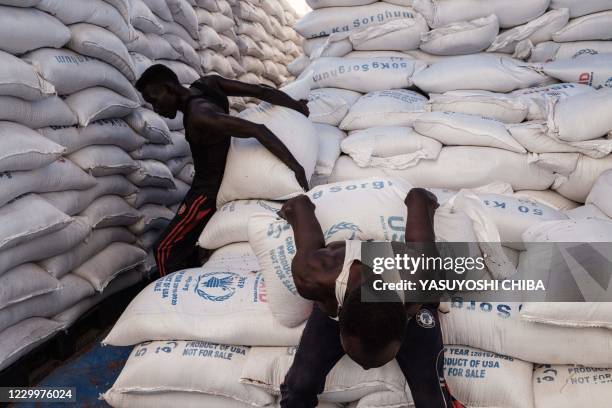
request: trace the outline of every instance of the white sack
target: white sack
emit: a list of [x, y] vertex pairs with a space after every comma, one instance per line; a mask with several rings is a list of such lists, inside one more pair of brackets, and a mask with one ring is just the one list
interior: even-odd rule
[[24, 60], [30, 62], [46, 80], [54, 84], [58, 95], [68, 95], [84, 89], [96, 86], [101, 86], [112, 90], [131, 100], [138, 101], [138, 95], [135, 89], [122, 73], [112, 66], [104, 62], [94, 58], [81, 55], [67, 49], [60, 49], [44, 48], [29, 53], [23, 56]]
[[465, 346], [447, 345], [444, 352], [444, 377], [453, 396], [465, 406], [473, 407], [534, 408], [532, 378], [533, 364], [510, 357]]
[[435, 55], [464, 55], [476, 53], [483, 51], [489, 47], [495, 39], [499, 31], [499, 20], [494, 14], [489, 16], [467, 21], [458, 22], [449, 24], [425, 33], [422, 37], [422, 41], [420, 45], [420, 49], [428, 53]]
[[[198, 68], [197, 70], [186, 64], [180, 61], [164, 60], [158, 60], [155, 64], [160, 64], [165, 66], [169, 68], [176, 74], [178, 78], [180, 83], [185, 84], [190, 84], [194, 82], [200, 78], [198, 71], [202, 71]], [[197, 68], [199, 65], [196, 65]]]
[[297, 76], [301, 74], [307, 67], [310, 63], [310, 59], [306, 56], [300, 56], [287, 65], [287, 69], [292, 75]]
[[72, 189], [80, 190], [89, 188], [94, 186], [96, 182], [94, 178], [81, 170], [78, 166], [66, 159], [61, 159], [46, 166], [32, 171], [16, 172], [6, 172], [0, 174], [0, 205], [3, 205], [15, 198], [30, 192], [36, 192], [41, 193], [67, 190]]
[[172, 14], [174, 21], [186, 29], [193, 39], [197, 40], [199, 39], [198, 32], [198, 20], [194, 9], [188, 0], [167, 0], [167, 4]]
[[612, 369], [595, 368], [567, 365], [546, 365], [538, 366], [533, 373], [533, 385], [536, 408], [572, 408], [578, 406], [603, 407], [607, 405], [610, 397], [610, 379], [612, 375]]
[[359, 130], [379, 126], [412, 126], [414, 122], [425, 110], [425, 105], [427, 98], [413, 91], [402, 89], [397, 89], [393, 90], [379, 91], [372, 92], [360, 97], [351, 107], [348, 113], [342, 121], [339, 127], [344, 130]]
[[436, 28], [453, 22], [470, 20], [494, 14], [499, 18], [500, 27], [505, 28], [517, 26], [528, 22], [536, 18], [544, 13], [548, 7], [550, 0], [518, 0], [510, 2], [503, 0], [495, 0], [484, 2], [477, 0], [413, 0], [413, 7], [425, 16], [430, 26]]
[[62, 312], [54, 316], [53, 320], [60, 322], [64, 330], [67, 329], [81, 317], [85, 315], [90, 310], [105, 299], [125, 289], [132, 287], [132, 288], [142, 280], [142, 275], [141, 271], [137, 269], [133, 269], [120, 275], [111, 281], [102, 293], [97, 293], [78, 302]]
[[140, 107], [132, 111], [128, 116], [127, 115], [124, 119], [132, 128], [151, 143], [163, 144], [167, 144], [171, 143], [170, 131], [167, 125], [161, 117], [153, 111], [142, 107]]
[[130, 181], [135, 185], [139, 187], [157, 187], [169, 189], [175, 189], [174, 177], [170, 171], [164, 163], [156, 160], [139, 160], [137, 170], [127, 176]]
[[[247, 360], [250, 348], [239, 346], [229, 346], [197, 341], [174, 341], [170, 342], [146, 342], [135, 347], [124, 368], [111, 389], [105, 396], [116, 394], [119, 399], [125, 395], [155, 395], [179, 392], [198, 395], [215, 395], [227, 397], [258, 407], [268, 406], [274, 402], [274, 397], [255, 387], [239, 383], [240, 374]], [[162, 365], [164, 370], [158, 370]]]
[[427, 111], [440, 112], [453, 112], [486, 117], [493, 118], [505, 123], [521, 123], [526, 118], [528, 111], [528, 107], [527, 103], [517, 98], [504, 94], [485, 91], [450, 91], [443, 94], [431, 94], [426, 107]]
[[326, 124], [335, 126], [339, 125], [348, 112], [350, 108], [358, 99], [361, 95], [357, 92], [343, 89], [331, 88], [319, 88], [311, 91], [308, 96], [308, 107], [310, 112], [309, 119], [313, 122]]
[[418, 49], [423, 35], [427, 33], [429, 29], [425, 20], [420, 14], [414, 13], [412, 18], [404, 18], [387, 21], [382, 24], [373, 26], [365, 26], [359, 29], [351, 31], [348, 37], [355, 50], [388, 50], [405, 51]]
[[594, 204], [605, 213], [608, 217], [612, 217], [612, 204], [609, 199], [612, 192], [612, 171], [604, 171], [598, 178], [592, 188], [586, 200], [586, 204]]
[[108, 89], [101, 87], [94, 87], [80, 91], [69, 96], [65, 100], [70, 109], [74, 111], [78, 118], [79, 125], [85, 127], [90, 123], [97, 120], [112, 118], [120, 118], [129, 114], [132, 110], [137, 108], [140, 104], [133, 100], [128, 99]]
[[140, 219], [129, 227], [130, 231], [136, 235], [140, 235], [152, 229], [164, 229], [170, 222], [174, 218], [176, 213], [164, 206], [153, 204], [145, 204], [137, 210], [142, 215]]
[[553, 10], [525, 24], [505, 31], [499, 35], [488, 49], [489, 52], [499, 52], [514, 53], [517, 46], [521, 41], [528, 41], [533, 45], [543, 42], [552, 40], [553, 34], [563, 28], [569, 22], [569, 11], [566, 9]]
[[582, 364], [596, 366], [609, 366], [612, 362], [612, 348], [610, 344], [610, 334], [607, 329], [595, 328], [563, 328], [521, 321], [520, 316], [519, 303], [480, 302], [464, 302], [461, 297], [456, 297], [451, 304], [450, 313], [439, 315], [445, 344], [461, 344], [537, 363], [560, 364]]
[[59, 290], [35, 297], [29, 299], [0, 310], [0, 330], [3, 330], [24, 320], [33, 317], [51, 317], [76, 303], [86, 297], [93, 295], [94, 291], [91, 285], [86, 281], [74, 275], [70, 274], [60, 280], [61, 287]]
[[32, 101], [41, 99], [54, 94], [56, 89], [52, 83], [48, 82], [40, 75], [40, 71], [35, 70], [31, 65], [24, 62], [23, 60], [3, 51], [0, 51], [0, 95], [12, 96], [18, 98]]
[[569, 42], [580, 41], [603, 40], [608, 40], [612, 39], [612, 10], [603, 12], [592, 14], [570, 20], [569, 24], [554, 34], [552, 39], [556, 42]]
[[113, 118], [96, 121], [83, 128], [71, 127], [52, 127], [37, 129], [41, 134], [47, 138], [66, 148], [66, 154], [70, 154], [88, 146], [97, 145], [111, 145], [116, 146], [128, 152], [139, 148], [146, 143], [146, 139], [138, 134], [122, 120]]
[[103, 228], [92, 231], [91, 235], [77, 245], [73, 248], [60, 254], [39, 261], [38, 265], [45, 270], [45, 272], [54, 277], [59, 279], [91, 258], [100, 252], [113, 242], [122, 242], [130, 244], [135, 242], [136, 237], [125, 228], [117, 227]]
[[591, 140], [607, 135], [612, 129], [612, 115], [608, 114], [612, 108], [612, 88], [603, 88], [594, 93], [586, 93], [577, 95], [557, 101], [551, 111], [548, 118], [548, 126], [551, 132], [560, 139], [571, 142]]
[[142, 160], [146, 160], [150, 159], [165, 162], [173, 158], [181, 157], [191, 155], [189, 143], [185, 140], [185, 135], [179, 132], [173, 131], [170, 134], [170, 144], [146, 144], [134, 151], [130, 152], [130, 155], [135, 159]]
[[[317, 397], [322, 401], [345, 403], [358, 400], [370, 394], [383, 391], [391, 391], [403, 393], [406, 383], [405, 377], [394, 360], [381, 367], [366, 371], [345, 355], [333, 368], [326, 377], [324, 391]], [[280, 387], [293, 362], [296, 351], [296, 347], [253, 347], [249, 354], [242, 370], [240, 382], [265, 391], [273, 395], [280, 395]]]
[[202, 73], [200, 66], [200, 59], [198, 55], [191, 45], [183, 40], [181, 37], [171, 34], [165, 34], [164, 38], [172, 47], [179, 55], [180, 60], [186, 63], [194, 69], [200, 74]]
[[36, 132], [24, 126], [10, 122], [0, 121], [0, 143], [2, 143], [2, 149], [0, 152], [0, 172], [13, 171], [23, 171], [36, 169], [47, 165], [58, 159], [66, 150], [64, 147], [42, 136]]
[[612, 329], [612, 306], [606, 302], [584, 302], [580, 303], [564, 302], [531, 302], [525, 304], [521, 311], [521, 318], [527, 321], [564, 327], [602, 327]]
[[357, 166], [350, 158], [341, 155], [328, 182], [344, 181], [370, 177], [390, 177], [402, 179], [414, 185], [433, 188], [444, 188], [458, 190], [465, 188], [473, 188], [499, 181], [510, 183], [515, 190], [527, 189], [546, 190], [551, 186], [555, 178], [552, 172], [529, 162], [527, 155], [514, 153], [503, 149], [465, 146], [443, 147], [437, 160], [428, 160], [420, 162], [418, 166], [400, 170], [396, 170], [372, 168], [364, 169]]
[[61, 285], [59, 281], [45, 272], [45, 271], [35, 264], [31, 263], [26, 263], [12, 269], [4, 273], [0, 278], [0, 309], [43, 294], [55, 291], [60, 289]]
[[0, 208], [0, 225], [2, 225], [2, 230], [0, 234], [0, 249], [5, 250], [27, 241], [59, 230], [65, 227], [74, 221], [74, 220], [54, 207], [43, 199], [34, 194], [30, 194], [19, 198]]
[[5, 96], [0, 96], [0, 120], [5, 120], [19, 123], [34, 129], [49, 126], [69, 126], [77, 123], [77, 118], [75, 114], [62, 99], [57, 96], [51, 96], [38, 101], [32, 102], [13, 97]]
[[572, 59], [584, 55], [594, 55], [599, 54], [612, 53], [612, 42], [608, 41], [577, 41], [579, 42], [562, 43], [548, 42], [540, 43], [530, 51], [530, 62], [546, 62], [555, 60]]
[[43, 193], [39, 195], [61, 211], [72, 216], [80, 213], [86, 209], [95, 199], [105, 195], [115, 195], [124, 197], [136, 192], [137, 188], [123, 176], [119, 175], [100, 177], [95, 178], [96, 185], [86, 190], [67, 190], [56, 192]]
[[533, 225], [546, 221], [559, 220], [567, 219], [567, 217], [560, 211], [543, 204], [534, 201], [496, 194], [478, 194], [478, 196], [486, 206], [487, 212], [498, 228], [502, 242], [506, 246], [518, 249], [524, 249], [522, 243], [522, 234]]
[[550, 9], [557, 9], [568, 8], [570, 12], [571, 17], [577, 17], [598, 12], [601, 11], [610, 10], [612, 6], [607, 0], [551, 0]]
[[111, 32], [100, 27], [85, 23], [79, 23], [70, 26], [71, 38], [67, 46], [69, 48], [80, 54], [96, 58], [108, 63], [118, 69], [128, 80], [133, 81], [137, 79], [135, 73], [135, 67], [123, 42]]
[[131, 173], [139, 167], [138, 163], [131, 158], [126, 152], [117, 146], [110, 145], [106, 146], [95, 145], [85, 147], [69, 155], [68, 158], [84, 170], [95, 177], [99, 177], [120, 174], [127, 174]]
[[[275, 320], [267, 305], [265, 284], [261, 273], [252, 273], [257, 267], [255, 258], [251, 258], [250, 262], [241, 259], [231, 265], [207, 264], [203, 267], [185, 270], [171, 274], [152, 283], [132, 301], [103, 342], [112, 345], [131, 345], [150, 340], [191, 339], [229, 344], [236, 343], [266, 346], [282, 344], [287, 345], [297, 345], [303, 328], [288, 329], [282, 326]], [[218, 287], [210, 287], [211, 279], [218, 281], [223, 278], [225, 291]], [[228, 321], [232, 321], [233, 325], [228, 325]]]
[[304, 54], [314, 60], [315, 58], [324, 57], [342, 57], [353, 50], [353, 45], [349, 40], [347, 35], [341, 35], [337, 36], [329, 36], [306, 39], [303, 44], [303, 50]]
[[141, 0], [132, 0], [132, 7], [130, 21], [134, 28], [146, 33], [154, 33], [159, 35], [163, 34], [164, 28], [150, 8]]
[[168, 206], [181, 202], [190, 188], [187, 184], [177, 179], [174, 180], [176, 187], [175, 189], [169, 189], [157, 187], [146, 187], [140, 188], [138, 192], [126, 198], [127, 202], [134, 207], [138, 208], [145, 204], [154, 204]]
[[142, 217], [139, 211], [130, 206], [122, 197], [111, 195], [107, 195], [96, 199], [80, 214], [88, 219], [92, 228], [96, 229], [112, 227], [132, 225]]
[[314, 124], [319, 141], [319, 147], [317, 159], [317, 163], [315, 169], [315, 174], [327, 176], [331, 174], [336, 161], [340, 155], [341, 152], [340, 147], [342, 140], [346, 137], [346, 133], [336, 127], [324, 124]]
[[153, 13], [164, 20], [169, 21], [173, 21], [173, 17], [167, 4], [166, 0], [143, 0], [144, 3], [150, 8]]
[[545, 85], [550, 83], [550, 79], [545, 75], [537, 71], [520, 61], [509, 58], [486, 55], [471, 55], [458, 57], [436, 63], [415, 75], [413, 79], [415, 85], [428, 93], [441, 93], [454, 90], [486, 90], [496, 92], [507, 92], [528, 87]]
[[583, 93], [594, 93], [595, 91], [591, 86], [574, 83], [562, 83], [539, 87], [535, 87], [513, 91], [510, 95], [517, 97], [529, 106], [528, 120], [546, 120], [549, 114], [550, 108], [549, 99], [554, 98], [563, 99]]
[[539, 191], [533, 190], [522, 190], [514, 193], [513, 196], [520, 199], [525, 199], [538, 202], [560, 211], [571, 210], [579, 206], [577, 205], [579, 204], [566, 198], [554, 191], [550, 190]]
[[41, 0], [36, 7], [59, 19], [63, 23], [67, 25], [78, 23], [89, 23], [106, 29], [112, 32], [124, 42], [129, 42], [132, 38], [134, 34], [133, 29], [126, 19], [123, 18], [118, 10], [105, 1], [99, 0], [89, 0], [85, 2], [78, 0]]
[[313, 88], [327, 88], [332, 87], [346, 89], [364, 93], [382, 90], [408, 88], [413, 85], [412, 76], [422, 71], [427, 66], [423, 62], [406, 59], [390, 58], [319, 58], [313, 62], [302, 76], [311, 76], [313, 80]]
[[564, 82], [573, 82], [591, 86], [597, 90], [603, 87], [612, 88], [612, 54], [598, 54], [596, 55], [589, 55], [574, 59], [562, 60], [558, 60], [544, 64], [542, 69], [548, 75]]
[[74, 221], [64, 228], [54, 232], [27, 241], [15, 247], [0, 252], [0, 274], [18, 265], [28, 262], [38, 261], [47, 257], [54, 256], [69, 250], [87, 237], [91, 231], [91, 226], [85, 217], [75, 217]]
[[420, 134], [435, 139], [445, 145], [495, 147], [518, 153], [526, 153], [525, 149], [513, 139], [503, 123], [491, 118], [448, 112], [429, 112], [421, 115], [414, 121], [414, 129]]
[[586, 204], [563, 212], [572, 220], [597, 219], [602, 219], [608, 221], [612, 220], [596, 206], [592, 204]]
[[[287, 199], [302, 192], [293, 172], [255, 139], [233, 138], [229, 150], [225, 172], [217, 200], [217, 207], [232, 200], [258, 198], [277, 200]], [[257, 108], [245, 110], [238, 116], [252, 122], [264, 125], [280, 139], [303, 167], [307, 180], [311, 177], [315, 168], [318, 151], [318, 139], [314, 128], [307, 118], [294, 110], [262, 102]], [[305, 99], [310, 89], [310, 81], [304, 80], [295, 82], [283, 90], [296, 99]]]
[[56, 18], [39, 10], [31, 8], [24, 8], [0, 6], [0, 36], [3, 40], [0, 49], [11, 54], [22, 54], [35, 49], [46, 47], [59, 48], [66, 44], [71, 38], [70, 30]]
[[592, 140], [572, 142], [567, 142], [559, 138], [550, 132], [546, 123], [537, 121], [508, 126], [508, 130], [514, 139], [530, 152], [537, 153], [580, 153], [596, 159], [602, 158], [608, 155], [612, 152], [612, 140], [602, 138]]
[[46, 340], [61, 329], [61, 324], [51, 320], [40, 318], [31, 318], [22, 321], [15, 325], [8, 328], [1, 332], [3, 340], [2, 346], [0, 349], [0, 370], [4, 369], [24, 355]]
[[114, 242], [74, 270], [73, 274], [87, 280], [97, 291], [101, 292], [108, 284], [113, 279], [118, 275], [143, 263], [146, 256], [146, 252], [135, 246], [121, 242]]
[[293, 28], [301, 35], [306, 38], [312, 38], [324, 36], [340, 32], [345, 32], [371, 26], [379, 25], [393, 20], [423, 18], [414, 9], [381, 2], [368, 5], [345, 8], [334, 7], [318, 9], [307, 14], [298, 21]]
[[195, 176], [195, 169], [193, 164], [191, 163], [190, 163], [183, 167], [183, 169], [177, 174], [176, 179], [180, 180], [185, 183], [189, 185], [191, 185]]
[[249, 218], [253, 214], [265, 211], [272, 213], [276, 213], [280, 210], [282, 205], [276, 202], [261, 200], [237, 200], [222, 205], [215, 213], [205, 227], [198, 241], [198, 245], [203, 248], [212, 249], [216, 249], [232, 243], [248, 241], [248, 230], [247, 226]]
[[351, 132], [348, 138], [344, 139], [341, 144], [342, 151], [347, 154], [361, 167], [379, 167], [393, 169], [401, 169], [418, 165], [421, 160], [436, 160], [443, 146], [440, 142], [417, 133], [411, 127], [391, 127], [381, 126], [359, 131]]

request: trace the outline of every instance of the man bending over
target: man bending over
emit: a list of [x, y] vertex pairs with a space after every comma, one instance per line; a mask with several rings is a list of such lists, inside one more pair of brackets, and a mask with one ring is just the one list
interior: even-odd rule
[[[443, 347], [441, 331], [437, 316], [437, 304], [402, 303], [398, 295], [397, 301], [383, 303], [361, 302], [362, 290], [367, 289], [377, 277], [363, 270], [360, 241], [332, 242], [326, 246], [322, 229], [315, 215], [315, 206], [306, 195], [302, 195], [286, 202], [279, 214], [289, 222], [293, 228], [297, 251], [292, 264], [292, 273], [297, 290], [302, 297], [316, 302], [302, 335], [294, 361], [281, 386], [281, 408], [313, 408], [318, 404], [317, 395], [323, 392], [327, 375], [345, 353], [366, 370], [382, 366], [395, 358], [405, 376], [417, 408], [456, 408], [462, 406], [450, 396], [443, 377]], [[404, 200], [408, 210], [405, 241], [430, 256], [437, 256], [433, 223], [435, 210], [438, 206], [436, 196], [422, 189], [412, 189]]]
[[304, 170], [284, 144], [264, 125], [253, 123], [237, 117], [230, 116], [228, 96], [245, 96], [258, 98], [269, 103], [293, 109], [307, 116], [309, 112], [305, 101], [297, 101], [277, 89], [262, 85], [254, 85], [227, 79], [217, 75], [205, 76], [196, 81], [188, 88], [182, 86], [174, 72], [165, 66], [158, 64], [147, 68], [136, 83], [136, 87], [157, 113], [168, 118], [175, 118], [178, 111], [182, 111], [186, 139], [190, 146], [194, 163], [195, 173], [192, 185], [176, 215], [159, 238], [154, 247], [154, 253], [160, 276], [185, 268], [199, 266], [198, 254], [196, 243], [201, 232], [216, 210], [216, 198], [223, 178], [231, 137], [255, 138], [293, 171], [299, 184], [307, 191], [308, 185]]

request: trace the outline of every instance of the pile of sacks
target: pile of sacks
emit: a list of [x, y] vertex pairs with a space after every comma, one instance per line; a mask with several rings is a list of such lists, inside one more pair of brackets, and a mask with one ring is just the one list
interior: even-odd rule
[[[295, 28], [304, 38], [304, 51], [310, 58], [301, 58], [289, 67], [293, 72], [313, 79], [315, 88], [310, 95], [311, 117], [328, 145], [328, 162], [315, 183], [384, 175], [398, 177], [420, 186], [456, 189], [479, 186], [496, 180], [510, 183], [516, 192], [525, 190], [535, 198], [545, 197], [562, 209], [583, 202], [598, 175], [612, 166], [611, 143], [607, 137], [612, 125], [608, 113], [612, 105], [612, 41], [612, 5], [605, 1], [547, 1], [494, 2], [484, 7], [476, 1], [448, 1], [366, 2], [341, 1], [310, 1], [314, 10], [297, 22]], [[338, 151], [345, 154], [335, 160]]]
[[[387, 2], [326, 0], [308, 2], [315, 10], [296, 23], [295, 29], [305, 37], [304, 49], [309, 59], [297, 59], [289, 69], [302, 77], [284, 89], [295, 98], [309, 97], [310, 120], [293, 111], [267, 104], [240, 112], [243, 118], [268, 126], [287, 146], [304, 168], [313, 188], [307, 194], [313, 202], [327, 242], [349, 239], [403, 240], [406, 212], [403, 200], [411, 186], [426, 187], [436, 194], [441, 205], [436, 214], [436, 235], [440, 241], [472, 242], [470, 254], [495, 251], [487, 242], [504, 242], [503, 250], [494, 253], [480, 279], [505, 279], [533, 263], [529, 243], [574, 241], [611, 242], [612, 210], [608, 204], [612, 181], [609, 134], [611, 91], [601, 79], [588, 82], [574, 68], [555, 71], [561, 61], [575, 64], [591, 78], [602, 78], [610, 67], [599, 60], [607, 57], [610, 24], [591, 24], [592, 19], [608, 21], [610, 5], [603, 1], [495, 1], [485, 5], [474, 0], [404, 1]], [[312, 304], [298, 295], [290, 269], [296, 246], [290, 225], [276, 215], [283, 201], [302, 192], [292, 172], [254, 140], [234, 139], [232, 143], [215, 214], [200, 237], [199, 246], [216, 250], [204, 267], [180, 271], [151, 284], [131, 304], [103, 342], [114, 346], [136, 345], [121, 375], [103, 398], [115, 407], [213, 404], [218, 407], [277, 406], [281, 387]], [[445, 344], [445, 376], [453, 394], [467, 406], [532, 407], [574, 407], [587, 401], [594, 407], [608, 406], [612, 370], [611, 325], [609, 304], [560, 304], [505, 302], [470, 302], [457, 297], [448, 306], [450, 313], [440, 315]], [[327, 379], [320, 406], [381, 407], [409, 407], [413, 403], [404, 378], [394, 361], [379, 369], [363, 371], [347, 358], [340, 361]], [[554, 62], [536, 61], [539, 44], [560, 49]], [[571, 46], [577, 48], [575, 60], [565, 57]], [[573, 36], [558, 35], [574, 25]]]
[[253, 1], [239, 1], [233, 9], [236, 22], [237, 43], [241, 54], [243, 72], [239, 74], [238, 79], [250, 83], [262, 83], [276, 87], [286, 83], [293, 78], [287, 69], [287, 65], [302, 55], [301, 46], [301, 37], [294, 31], [293, 26], [298, 16], [286, 1], [268, 1], [259, 2]]
[[[291, 262], [296, 250], [291, 227], [276, 215], [284, 200], [302, 192], [292, 173], [256, 141], [233, 140], [216, 212], [200, 237], [200, 245], [216, 251], [203, 267], [176, 272], [151, 284], [131, 303], [103, 343], [119, 346], [137, 345], [120, 376], [103, 398], [114, 407], [147, 405], [163, 407], [176, 400], [187, 406], [210, 403], [220, 407], [276, 406], [281, 386], [313, 303], [298, 296], [291, 272]], [[561, 400], [571, 401], [565, 407], [594, 394], [593, 406], [604, 406], [608, 393], [605, 381], [612, 365], [611, 332], [598, 320], [607, 313], [604, 306], [589, 322], [564, 319], [566, 312], [548, 306], [537, 312], [538, 304], [467, 302], [458, 297], [449, 305], [451, 312], [440, 317], [447, 347], [445, 375], [454, 394], [469, 406], [553, 407]], [[597, 229], [593, 226], [604, 221], [586, 216], [569, 219], [569, 215], [539, 202], [514, 197], [509, 184], [497, 183], [458, 193], [447, 189], [432, 189], [442, 205], [436, 212], [436, 233], [440, 241], [473, 242], [469, 250], [473, 257], [492, 250], [485, 243], [502, 240], [510, 246], [495, 254], [481, 278], [498, 279], [510, 276], [528, 256], [522, 242], [524, 236], [528, 242], [561, 241], [569, 226], [589, 231], [603, 242], [612, 230], [612, 221]], [[377, 177], [319, 185], [307, 193], [313, 202], [327, 242], [351, 239], [403, 240], [406, 212], [403, 200], [411, 185], [400, 179]], [[394, 360], [380, 369], [364, 371], [345, 357], [329, 376], [320, 403], [351, 404], [358, 407], [409, 407], [412, 399], [402, 374]], [[311, 178], [315, 171], [319, 146], [316, 127], [301, 115], [288, 109], [261, 103], [259, 108], [245, 110], [240, 116], [268, 126], [288, 146]], [[588, 200], [610, 211], [602, 197], [609, 191], [611, 173], [603, 176]], [[296, 99], [308, 93], [309, 80], [301, 80], [283, 89]], [[565, 380], [580, 373], [582, 379], [568, 388]], [[572, 367], [576, 364], [599, 368]], [[587, 314], [583, 307], [576, 315]]]
[[[58, 331], [67, 328], [89, 309], [105, 298], [141, 280], [155, 264], [151, 248], [175, 212], [192, 182], [194, 170], [190, 150], [184, 136], [182, 115], [171, 121], [156, 114], [141, 100], [132, 83], [153, 63], [165, 64], [175, 71], [183, 83], [189, 84], [202, 74], [222, 71], [209, 58], [211, 48], [206, 41], [217, 35], [210, 25], [222, 21], [217, 11], [206, 14], [204, 7], [223, 8], [229, 16], [224, 26], [231, 33], [235, 25], [229, 3], [224, 0], [195, 2], [184, 0], [99, 0], [75, 3], [58, 0], [32, 0], [26, 2], [6, 0], [0, 2], [0, 122], [1, 145], [0, 164], [0, 217], [3, 226], [0, 230], [0, 371]], [[232, 54], [239, 67], [241, 57], [234, 39], [227, 37], [218, 49], [227, 64]], [[238, 103], [232, 113], [244, 108], [243, 100]]]

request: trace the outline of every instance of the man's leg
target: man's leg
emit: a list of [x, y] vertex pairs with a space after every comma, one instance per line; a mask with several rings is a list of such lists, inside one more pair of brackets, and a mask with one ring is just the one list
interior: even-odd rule
[[461, 407], [450, 395], [445, 383], [443, 370], [444, 350], [440, 325], [437, 313], [437, 305], [433, 304], [422, 305], [421, 310], [408, 322], [402, 346], [396, 358], [401, 369], [405, 376], [412, 394], [416, 408], [456, 408]]
[[330, 318], [315, 305], [304, 330], [293, 363], [286, 376], [284, 382], [281, 386], [281, 408], [315, 408], [318, 403], [317, 395], [323, 392], [327, 375], [341, 358], [345, 354], [340, 341], [340, 333], [338, 323]]
[[186, 196], [176, 215], [158, 239], [154, 247], [154, 253], [160, 276], [164, 276], [175, 271], [188, 267], [200, 266], [197, 260], [197, 250], [196, 243], [204, 227], [215, 211], [215, 200], [194, 192], [190, 191]]

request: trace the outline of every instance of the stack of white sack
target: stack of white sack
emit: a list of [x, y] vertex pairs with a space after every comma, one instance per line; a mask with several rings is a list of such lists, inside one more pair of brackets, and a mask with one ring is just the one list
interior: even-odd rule
[[[234, 40], [238, 46], [242, 70], [234, 73], [241, 81], [252, 83], [262, 83], [276, 87], [283, 85], [294, 78], [287, 68], [287, 65], [302, 55], [301, 46], [301, 40], [293, 28], [297, 15], [291, 6], [286, 1], [272, 0], [267, 0], [263, 2], [256, 2], [241, 0], [232, 5], [233, 12], [236, 23]], [[255, 102], [247, 100], [247, 107]]]
[[[295, 24], [296, 31], [303, 36], [305, 57], [295, 61], [289, 68], [294, 74], [313, 78], [313, 90], [309, 96], [310, 120], [324, 126], [317, 127], [320, 139], [326, 141], [321, 150], [314, 185], [372, 176], [402, 178], [415, 185], [434, 188], [472, 188], [496, 181], [510, 183], [515, 191], [545, 191], [548, 197], [556, 193], [576, 203], [583, 203], [595, 180], [602, 172], [612, 167], [612, 142], [607, 138], [612, 129], [612, 121], [607, 114], [611, 107], [612, 47], [612, 4], [606, 1], [547, 0], [508, 2], [502, 0], [483, 5], [474, 0], [431, 0], [375, 2], [367, 0], [313, 0], [308, 3], [314, 9]], [[329, 159], [339, 157], [330, 173]], [[337, 156], [339, 140], [341, 155]]]
[[137, 267], [144, 261], [145, 251], [134, 245], [137, 238], [125, 228], [141, 219], [141, 214], [123, 199], [138, 189], [124, 177], [139, 167], [127, 152], [140, 148], [146, 141], [120, 120], [141, 104], [132, 83], [137, 77], [124, 43], [133, 40], [133, 30], [122, 10], [107, 2], [99, 1], [76, 5], [58, 1], [36, 1], [20, 7], [1, 6], [2, 35], [0, 81], [0, 131], [2, 135], [2, 151], [1, 166], [3, 187], [0, 202], [4, 228], [0, 256], [0, 344], [0, 368], [5, 368], [58, 330], [66, 327], [79, 317], [74, 314], [70, 320], [57, 319], [59, 315], [87, 302], [92, 306], [104, 297], [139, 281], [142, 274]]

